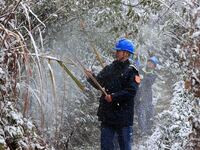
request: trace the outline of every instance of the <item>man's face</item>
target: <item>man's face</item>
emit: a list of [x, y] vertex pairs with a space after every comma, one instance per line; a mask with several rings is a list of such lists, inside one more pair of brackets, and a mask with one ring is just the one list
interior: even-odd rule
[[124, 61], [128, 59], [128, 53], [124, 51], [117, 50], [115, 54], [116, 58], [116, 60], [120, 61]]
[[147, 68], [154, 69], [156, 68], [156, 66], [153, 62], [149, 61], [147, 63]]

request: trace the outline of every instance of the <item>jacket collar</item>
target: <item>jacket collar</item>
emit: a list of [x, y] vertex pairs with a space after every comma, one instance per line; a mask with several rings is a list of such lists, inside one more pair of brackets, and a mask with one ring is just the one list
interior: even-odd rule
[[123, 68], [126, 66], [130, 64], [129, 60], [123, 61], [124, 62], [116, 60], [113, 62], [114, 66], [116, 66], [116, 68], [120, 68], [118, 69]]

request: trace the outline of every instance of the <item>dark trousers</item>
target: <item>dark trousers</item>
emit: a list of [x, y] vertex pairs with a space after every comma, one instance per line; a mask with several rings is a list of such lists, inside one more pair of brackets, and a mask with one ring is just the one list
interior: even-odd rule
[[133, 142], [133, 130], [132, 126], [119, 128], [109, 127], [104, 127], [106, 126], [102, 127], [101, 128], [101, 150], [114, 150], [114, 140], [117, 134], [118, 143], [120, 148], [120, 150], [131, 150], [131, 149]]
[[136, 114], [138, 118], [138, 125], [140, 129], [142, 135], [143, 134], [150, 135], [151, 133], [151, 129], [153, 125], [154, 108], [154, 107], [151, 101], [142, 101], [140, 102], [135, 106]]

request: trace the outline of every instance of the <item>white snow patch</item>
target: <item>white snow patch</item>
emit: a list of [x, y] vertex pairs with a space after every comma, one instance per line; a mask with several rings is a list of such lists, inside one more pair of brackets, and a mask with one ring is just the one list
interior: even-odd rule
[[5, 132], [6, 130], [10, 135], [12, 137], [19, 136], [23, 136], [22, 129], [23, 128], [11, 126], [6, 126], [5, 128]]
[[0, 74], [5, 74], [5, 73], [1, 67], [0, 68]]
[[200, 36], [200, 31], [196, 31], [198, 32], [194, 32], [192, 36], [192, 38], [196, 38], [196, 37]]
[[46, 148], [45, 147], [40, 145], [37, 143], [38, 144], [34, 144], [35, 148], [42, 149]]
[[200, 27], [200, 17], [196, 20], [195, 24], [199, 29]]
[[5, 141], [5, 140], [1, 135], [0, 137], [0, 144], [6, 144]]
[[34, 126], [32, 122], [29, 120], [28, 120], [27, 124], [27, 128], [31, 130], [32, 130]]
[[29, 149], [29, 146], [26, 144], [28, 143], [26, 143], [22, 140], [20, 140], [19, 143], [24, 149]]
[[176, 53], [180, 53], [181, 50], [180, 45], [177, 45], [177, 48], [174, 48], [174, 50]]
[[12, 118], [16, 121], [16, 123], [21, 125], [25, 122], [22, 120], [22, 116], [19, 112], [18, 115], [16, 112], [12, 111], [11, 110], [10, 114]]

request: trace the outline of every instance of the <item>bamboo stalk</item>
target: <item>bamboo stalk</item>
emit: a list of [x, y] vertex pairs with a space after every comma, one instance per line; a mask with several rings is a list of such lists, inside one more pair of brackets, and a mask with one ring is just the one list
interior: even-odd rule
[[58, 63], [64, 70], [74, 81], [82, 91], [84, 91], [84, 87], [81, 83], [80, 81], [79, 83], [79, 81], [71, 72], [65, 65], [63, 62], [64, 61], [57, 61]]
[[98, 82], [93, 76], [92, 74], [88, 72], [86, 74], [86, 71], [88, 70], [84, 69], [85, 74], [90, 78], [91, 78], [94, 83], [96, 84], [103, 94], [107, 96], [108, 94], [106, 92]]
[[[104, 63], [99, 53], [96, 48], [95, 43], [94, 45], [93, 40], [89, 41], [92, 43], [90, 44], [92, 48], [92, 49], [94, 52], [96, 56], [96, 58], [99, 62], [103, 69], [105, 67]], [[85, 28], [86, 24], [85, 24], [84, 20], [81, 19], [80, 21], [80, 25], [81, 31], [85, 31]], [[85, 32], [84, 33], [89, 37], [89, 35]]]
[[74, 56], [76, 60], [81, 67], [86, 76], [88, 76], [90, 79], [91, 77], [91, 79], [99, 89], [104, 95], [108, 95], [106, 92], [96, 79], [97, 78], [93, 78], [95, 77], [90, 73], [87, 71], [87, 70], [79, 60], [76, 56]]
[[105, 66], [102, 59], [101, 59], [100, 55], [97, 50], [95, 46], [93, 45], [91, 45], [93, 50], [96, 55], [97, 60], [99, 61], [101, 66], [102, 66], [103, 69]]

